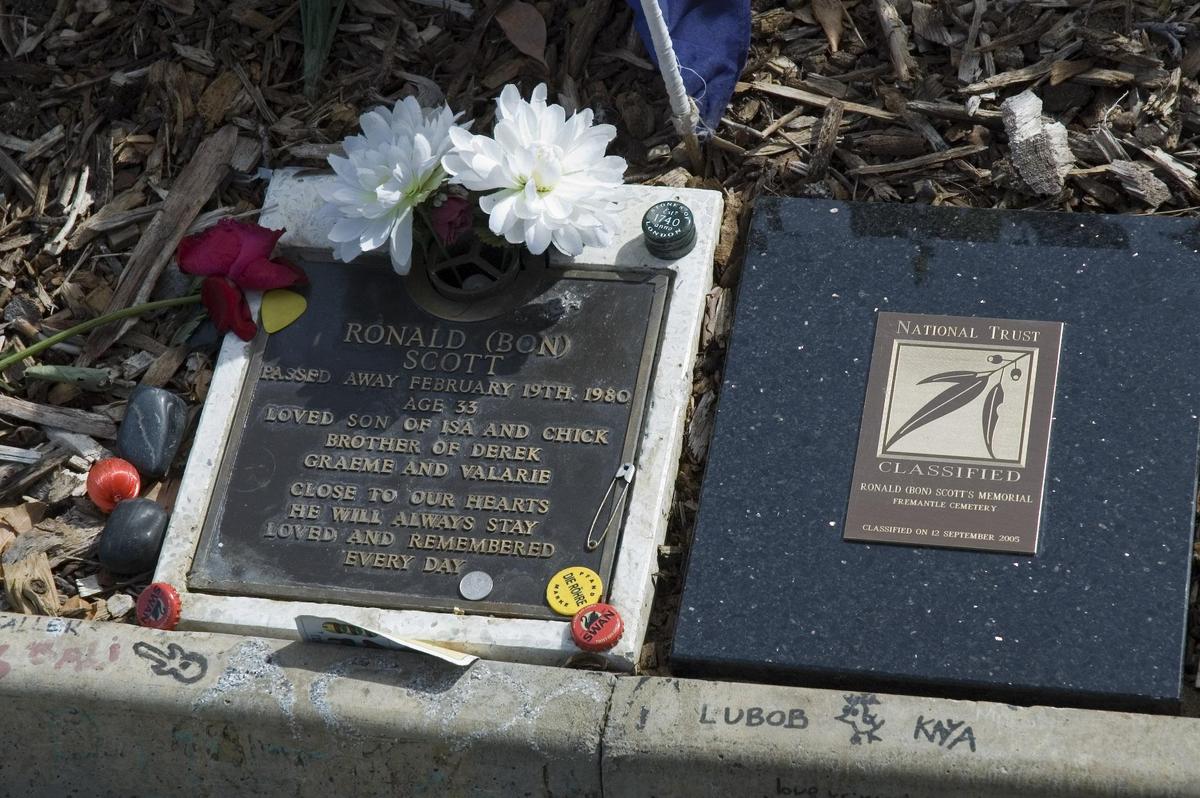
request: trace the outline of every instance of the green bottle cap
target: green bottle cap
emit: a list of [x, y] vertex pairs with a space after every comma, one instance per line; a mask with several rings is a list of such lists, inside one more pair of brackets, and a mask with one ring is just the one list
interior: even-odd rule
[[685, 204], [675, 200], [668, 200], [657, 203], [649, 208], [643, 217], [642, 228], [646, 249], [656, 258], [671, 260], [681, 258], [693, 249], [696, 242], [696, 233], [693, 214]]

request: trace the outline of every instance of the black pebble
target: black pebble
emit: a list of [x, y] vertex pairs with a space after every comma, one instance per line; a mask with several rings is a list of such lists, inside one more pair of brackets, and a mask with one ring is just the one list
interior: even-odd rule
[[110, 515], [101, 535], [96, 557], [113, 574], [137, 574], [150, 571], [155, 567], [163, 540], [168, 516], [160, 505], [150, 499], [136, 498], [119, 502]]
[[214, 324], [207, 317], [196, 328], [187, 341], [188, 348], [193, 351], [211, 352], [219, 348], [226, 334], [218, 331]]
[[168, 470], [181, 444], [186, 420], [186, 403], [168, 390], [140, 385], [133, 393], [118, 432], [117, 447], [122, 457], [132, 463], [143, 477], [161, 477]]

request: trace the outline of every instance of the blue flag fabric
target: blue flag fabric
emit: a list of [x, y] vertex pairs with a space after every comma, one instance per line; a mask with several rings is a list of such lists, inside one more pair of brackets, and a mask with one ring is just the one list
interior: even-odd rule
[[[750, 40], [751, 21], [750, 0], [656, 0], [666, 19], [687, 91], [696, 101], [704, 124], [711, 129], [715, 129], [731, 98], [747, 57]], [[652, 59], [657, 63], [657, 58], [639, 0], [626, 0], [634, 12], [634, 24]]]

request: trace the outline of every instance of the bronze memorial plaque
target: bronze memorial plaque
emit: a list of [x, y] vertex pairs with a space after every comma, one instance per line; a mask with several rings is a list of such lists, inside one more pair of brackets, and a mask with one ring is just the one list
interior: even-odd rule
[[260, 333], [252, 346], [248, 369], [189, 579], [193, 590], [286, 599], [570, 620], [552, 612], [544, 597], [553, 574], [569, 566], [587, 566], [608, 585], [633, 475], [622, 465], [634, 462], [670, 278], [662, 271], [624, 272], [546, 269], [484, 307], [460, 307], [411, 292], [386, 264], [342, 264], [300, 259], [310, 278], [308, 311], [276, 334]]
[[846, 540], [962, 548], [1036, 554], [1063, 324], [1053, 322], [879, 312], [844, 534]]

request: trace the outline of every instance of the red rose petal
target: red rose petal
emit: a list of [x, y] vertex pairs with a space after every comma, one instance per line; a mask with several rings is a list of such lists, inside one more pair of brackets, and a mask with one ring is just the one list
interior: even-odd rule
[[263, 291], [306, 284], [308, 279], [302, 269], [288, 262], [263, 258], [235, 268], [228, 277], [243, 289]]
[[204, 280], [201, 291], [202, 300], [214, 324], [219, 331], [233, 331], [241, 340], [250, 341], [258, 330], [251, 316], [249, 306], [242, 291], [230, 281], [222, 277], [209, 277]]
[[457, 196], [448, 196], [441, 205], [432, 209], [430, 218], [434, 232], [442, 243], [448, 246], [454, 244], [461, 235], [472, 227], [472, 211], [469, 203], [465, 198]]
[[182, 239], [177, 249], [176, 258], [181, 270], [186, 273], [205, 276], [218, 275], [226, 275], [234, 264], [243, 248], [243, 237], [231, 220], [224, 219], [216, 225], [202, 232]]
[[279, 239], [285, 231], [283, 229], [275, 230], [253, 223], [227, 220], [238, 228], [242, 238], [242, 259], [248, 261], [269, 258]]
[[236, 230], [241, 247], [234, 262], [226, 273], [228, 277], [244, 287], [251, 287], [242, 281], [242, 275], [251, 264], [269, 259], [278, 240], [283, 234], [283, 230], [272, 230], [253, 223], [247, 223], [226, 219], [223, 223], [227, 222], [230, 228]]

